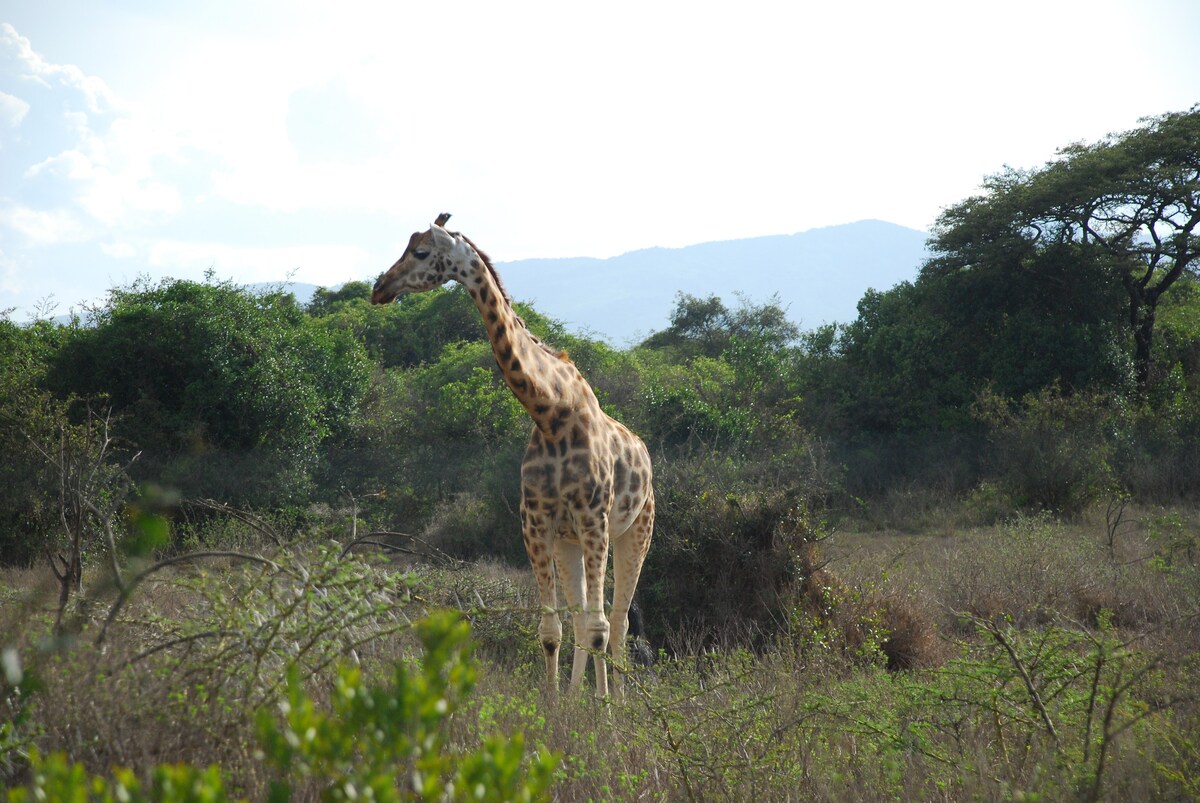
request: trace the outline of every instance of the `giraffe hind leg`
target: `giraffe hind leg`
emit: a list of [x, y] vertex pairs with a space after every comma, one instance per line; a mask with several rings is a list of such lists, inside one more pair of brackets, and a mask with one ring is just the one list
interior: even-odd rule
[[628, 632], [628, 614], [652, 537], [654, 518], [654, 501], [651, 495], [646, 501], [641, 512], [627, 531], [613, 540], [613, 564], [614, 586], [611, 620], [611, 652], [615, 668], [613, 677], [614, 695], [619, 697], [623, 695], [622, 670], [628, 666], [625, 648], [626, 636]]

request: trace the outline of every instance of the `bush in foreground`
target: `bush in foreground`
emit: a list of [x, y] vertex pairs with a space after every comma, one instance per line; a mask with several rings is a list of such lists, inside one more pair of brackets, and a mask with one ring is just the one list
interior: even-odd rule
[[[557, 758], [541, 749], [527, 762], [523, 736], [490, 735], [476, 750], [452, 752], [446, 742], [446, 723], [474, 688], [476, 675], [468, 626], [451, 613], [430, 616], [416, 627], [424, 651], [418, 667], [397, 663], [389, 685], [369, 685], [358, 669], [342, 668], [337, 675], [330, 711], [320, 711], [293, 668], [278, 716], [266, 707], [258, 711], [258, 731], [263, 756], [274, 772], [268, 797], [273, 803], [307, 798], [314, 792], [325, 802], [364, 799], [379, 801], [424, 800], [523, 801], [545, 799]], [[44, 758], [34, 752], [30, 785], [8, 792], [9, 803], [43, 800], [157, 801], [167, 803], [230, 800], [220, 768], [214, 765], [201, 769], [185, 764], [155, 766], [146, 786], [132, 770], [117, 768], [109, 777], [90, 775], [83, 765], [58, 752]]]

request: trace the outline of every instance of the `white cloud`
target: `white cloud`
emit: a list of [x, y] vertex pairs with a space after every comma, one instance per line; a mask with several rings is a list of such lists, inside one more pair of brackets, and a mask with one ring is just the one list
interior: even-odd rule
[[123, 240], [112, 240], [114, 241], [101, 242], [99, 245], [101, 252], [116, 259], [129, 259], [135, 257], [139, 252], [137, 247], [129, 241]]
[[69, 242], [77, 242], [87, 239], [92, 233], [89, 226], [75, 213], [67, 209], [39, 210], [24, 205], [8, 203], [0, 207], [0, 227], [8, 228], [20, 234], [33, 246], [41, 246]]
[[30, 109], [30, 104], [18, 97], [0, 91], [0, 123], [11, 128], [18, 128]]
[[[136, 114], [134, 105], [122, 102], [101, 79], [84, 74], [77, 66], [50, 63], [34, 50], [29, 40], [17, 33], [9, 24], [0, 25], [0, 47], [16, 55], [25, 76], [50, 89], [54, 98], [61, 96], [66, 102], [56, 139], [66, 136], [74, 145], [26, 166], [21, 174], [29, 185], [38, 187], [39, 202], [35, 205], [13, 205], [1, 215], [0, 219], [34, 246], [76, 241], [116, 228], [139, 228], [177, 213], [182, 205], [179, 190], [156, 178], [154, 163], [172, 149], [174, 139], [140, 122], [131, 122], [130, 117], [147, 118], [143, 109]], [[86, 108], [73, 108], [71, 104], [82, 93]], [[21, 116], [28, 112], [29, 104], [25, 102]], [[0, 97], [0, 112], [7, 108]], [[120, 116], [110, 113], [120, 108]], [[19, 112], [22, 108], [7, 104]]]
[[0, 23], [0, 47], [14, 55], [24, 69], [24, 76], [46, 87], [63, 86], [79, 90], [86, 99], [89, 111], [94, 112], [108, 111], [119, 107], [116, 96], [101, 78], [87, 75], [75, 65], [50, 63], [34, 50], [29, 39], [19, 34], [10, 23]]
[[[23, 289], [19, 278], [17, 261], [0, 249], [0, 295], [14, 297]], [[0, 302], [0, 309], [4, 306]]]
[[71, 180], [84, 180], [92, 178], [96, 174], [91, 160], [80, 151], [73, 149], [61, 152], [27, 168], [24, 174], [26, 178], [35, 178], [39, 176], [48, 175]]
[[[965, 10], [953, 4], [868, 3], [851, 18], [833, 6], [817, 8], [750, 2], [733, 14], [671, 3], [638, 5], [634, 19], [616, 9], [552, 8], [524, 11], [493, 3], [464, 3], [450, 22], [439, 7], [380, 9], [377, 4], [344, 3], [337, 15], [304, 5], [274, 30], [205, 39], [172, 66], [152, 104], [191, 145], [220, 157], [226, 166], [213, 176], [216, 197], [285, 215], [313, 209], [379, 211], [418, 226], [444, 205], [506, 257], [560, 254], [610, 255], [632, 248], [796, 230], [873, 216], [921, 228], [1005, 162], [1035, 165], [1067, 141], [1133, 123], [1136, 113], [1114, 125], [1085, 93], [1029, 92], [1114, 37], [1113, 20], [1129, 14], [1111, 6], [1071, 24], [1088, 35], [1067, 42], [1055, 33], [1072, 13], [1021, 0], [1001, 11]], [[297, 94], [335, 86], [365, 132], [352, 154], [328, 142], [322, 161], [289, 138], [289, 102]], [[1014, 42], [1037, 58], [1010, 59]], [[1047, 23], [1031, 30], [1026, 22], [1035, 10]], [[336, 136], [341, 119], [328, 123], [328, 136]]]

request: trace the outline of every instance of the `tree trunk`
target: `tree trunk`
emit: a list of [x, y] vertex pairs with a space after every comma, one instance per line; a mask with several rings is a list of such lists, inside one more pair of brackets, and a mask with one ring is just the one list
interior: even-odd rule
[[1129, 322], [1134, 342], [1133, 366], [1137, 395], [1144, 399], [1150, 387], [1151, 376], [1153, 335], [1159, 292], [1154, 292], [1158, 287], [1149, 290], [1132, 276], [1127, 276], [1124, 283], [1129, 296]]
[[1140, 318], [1135, 325], [1134, 332], [1134, 370], [1137, 394], [1144, 398], [1150, 387], [1151, 378], [1153, 333], [1155, 321], [1155, 307], [1149, 304], [1142, 306]]

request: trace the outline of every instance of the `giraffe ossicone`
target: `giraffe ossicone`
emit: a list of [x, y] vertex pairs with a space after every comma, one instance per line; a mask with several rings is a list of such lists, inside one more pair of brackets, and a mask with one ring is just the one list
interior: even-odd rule
[[[427, 231], [413, 233], [400, 259], [375, 282], [371, 303], [388, 303], [405, 293], [428, 291], [454, 280], [465, 286], [481, 315], [497, 362], [508, 388], [531, 415], [534, 426], [522, 463], [520, 515], [525, 546], [537, 582], [542, 613], [537, 635], [545, 655], [547, 689], [558, 690], [558, 659], [563, 627], [558, 612], [558, 584], [562, 585], [572, 618], [575, 642], [570, 687], [580, 686], [589, 654], [593, 655], [597, 694], [607, 695], [606, 646], [619, 666], [626, 665], [624, 653], [629, 610], [651, 540], [655, 515], [650, 455], [642, 439], [603, 411], [592, 388], [568, 357], [539, 340], [516, 313], [492, 263], [466, 236], [443, 228], [451, 216], [443, 212]], [[610, 622], [604, 611], [604, 584], [610, 548], [612, 553], [614, 588]], [[614, 674], [614, 689], [621, 691], [620, 672]]]

